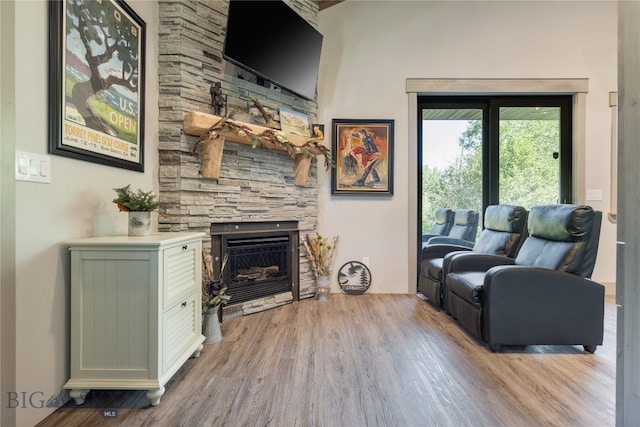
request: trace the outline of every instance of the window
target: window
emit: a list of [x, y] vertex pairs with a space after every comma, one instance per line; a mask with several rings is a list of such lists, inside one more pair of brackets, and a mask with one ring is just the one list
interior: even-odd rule
[[528, 209], [533, 205], [556, 203], [569, 203], [572, 199], [571, 95], [552, 96], [535, 95], [531, 96], [418, 96], [418, 190], [420, 231], [428, 231], [433, 223], [433, 212], [440, 207], [475, 209], [482, 215], [486, 206], [493, 204], [518, 204]]

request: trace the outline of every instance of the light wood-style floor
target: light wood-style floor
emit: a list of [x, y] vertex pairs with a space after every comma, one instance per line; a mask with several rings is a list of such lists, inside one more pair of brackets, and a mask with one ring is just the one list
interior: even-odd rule
[[[445, 313], [437, 310], [419, 296], [370, 294], [358, 295], [331, 294], [330, 301], [306, 300], [248, 316], [227, 320], [222, 324], [223, 340], [217, 344], [206, 345], [199, 358], [189, 360], [168, 384], [159, 406], [150, 407], [143, 391], [101, 392], [88, 396], [87, 408], [77, 407], [70, 403], [45, 419], [39, 426], [223, 426], [322, 427], [399, 426], [557, 426], [602, 427], [615, 425], [615, 305], [613, 299], [606, 300], [605, 343], [593, 354], [584, 353], [582, 347], [558, 346], [506, 347], [499, 353], [493, 353], [469, 335]], [[99, 408], [117, 408], [117, 419], [104, 419]]]

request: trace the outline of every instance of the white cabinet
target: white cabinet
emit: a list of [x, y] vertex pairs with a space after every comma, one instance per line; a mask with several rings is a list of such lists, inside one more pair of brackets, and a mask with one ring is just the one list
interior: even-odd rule
[[65, 385], [77, 404], [83, 404], [89, 389], [145, 389], [152, 405], [158, 405], [166, 384], [187, 359], [193, 356], [198, 357], [205, 337], [201, 333], [202, 240], [205, 234], [180, 232], [136, 237], [120, 236], [87, 238], [66, 242], [71, 252], [71, 366], [70, 379]]

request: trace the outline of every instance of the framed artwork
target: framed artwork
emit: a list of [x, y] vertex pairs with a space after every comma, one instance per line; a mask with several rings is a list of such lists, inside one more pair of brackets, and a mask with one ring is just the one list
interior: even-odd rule
[[309, 120], [307, 115], [284, 107], [280, 107], [279, 110], [281, 130], [293, 134], [306, 137], [310, 136]]
[[332, 151], [336, 164], [332, 170], [331, 181], [333, 195], [393, 195], [393, 158], [394, 120], [352, 119], [332, 119]]
[[324, 136], [325, 128], [324, 124], [317, 124], [315, 123], [310, 125], [310, 133], [311, 137], [315, 138], [324, 139]]
[[49, 153], [111, 166], [144, 172], [144, 103], [145, 23], [123, 0], [65, 0], [49, 2]]

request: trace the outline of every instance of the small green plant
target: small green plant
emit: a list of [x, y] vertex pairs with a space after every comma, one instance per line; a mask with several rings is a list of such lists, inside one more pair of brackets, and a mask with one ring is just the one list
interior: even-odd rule
[[137, 191], [133, 191], [130, 184], [120, 188], [113, 188], [116, 191], [117, 197], [112, 201], [117, 204], [120, 211], [132, 211], [136, 212], [145, 211], [153, 211], [159, 208], [159, 203], [155, 197], [155, 195], [152, 191], [146, 192], [139, 189]]

